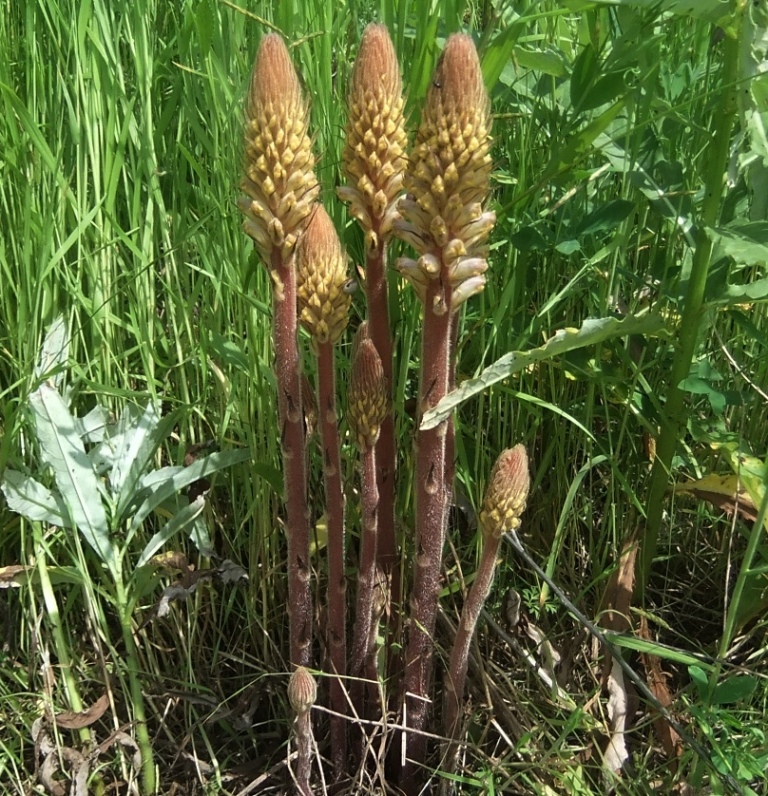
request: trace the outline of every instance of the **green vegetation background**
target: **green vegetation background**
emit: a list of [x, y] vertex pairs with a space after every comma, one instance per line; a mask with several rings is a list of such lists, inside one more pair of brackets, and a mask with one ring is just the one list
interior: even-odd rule
[[[246, 446], [253, 460], [216, 477], [209, 513], [214, 550], [249, 569], [247, 588], [199, 591], [190, 602], [143, 630], [146, 688], [156, 717], [168, 710], [157, 744], [169, 767], [179, 744], [213, 764], [212, 783], [237, 762], [272, 760], [289, 730], [283, 695], [286, 639], [284, 542], [277, 518], [281, 483], [271, 347], [269, 281], [243, 232], [235, 203], [240, 172], [243, 100], [257, 43], [264, 30], [278, 29], [288, 40], [311, 101], [322, 195], [354, 263], [361, 262], [361, 237], [333, 193], [339, 179], [346, 82], [362, 29], [373, 18], [387, 22], [401, 60], [413, 124], [444, 40], [452, 31], [468, 30], [476, 36], [496, 116], [494, 200], [497, 215], [486, 291], [467, 305], [459, 354], [459, 379], [474, 376], [505, 353], [537, 347], [558, 330], [595, 318], [659, 311], [668, 322], [668, 337], [614, 341], [529, 368], [465, 404], [457, 414], [458, 491], [462, 505], [446, 558], [450, 583], [472, 575], [478, 549], [471, 518], [492, 462], [501, 449], [522, 440], [532, 461], [533, 487], [523, 532], [547, 570], [588, 614], [594, 615], [624, 537], [640, 522], [649, 468], [647, 437], [656, 432], [669, 378], [711, 132], [722, 108], [722, 31], [712, 24], [726, 5], [702, 1], [699, 15], [664, 13], [643, 2], [606, 5], [590, 2], [416, 1], [233, 3], [222, 0], [42, 0], [31, 4], [4, 0], [0, 23], [0, 402], [2, 413], [0, 466], [35, 467], [26, 437], [24, 407], [45, 328], [61, 312], [73, 332], [69, 384], [81, 412], [100, 402], [117, 411], [139, 393], [181, 413], [164, 462], [181, 463], [187, 446], [213, 438], [223, 447]], [[723, 258], [708, 284], [702, 334], [688, 384], [690, 417], [673, 464], [678, 479], [730, 470], [710, 443], [733, 435], [760, 458], [766, 450], [766, 318], [762, 296], [728, 289], [761, 277], [760, 258]], [[687, 651], [713, 654], [721, 635], [728, 579], [744, 545], [744, 528], [705, 504], [672, 501], [662, 531], [648, 604], [654, 633]], [[598, 764], [575, 757], [594, 731], [590, 718], [562, 716], [520, 666], [503, 687], [520, 702], [525, 740], [518, 753], [478, 732], [477, 787], [543, 792], [541, 782], [591, 793]], [[36, 672], [47, 636], [43, 610], [29, 587], [0, 593], [4, 633], [0, 655], [0, 781], [28, 782], [33, 755], [29, 732], [41, 687]], [[416, 300], [392, 275], [392, 315], [397, 344], [395, 402], [402, 474], [398, 512], [407, 544], [412, 505], [407, 483], [414, 427], [407, 410], [416, 390], [419, 324]], [[743, 117], [734, 114], [732, 161], [718, 223], [766, 220], [762, 176], [749, 159], [757, 148]], [[766, 716], [764, 683], [748, 701], [707, 720], [722, 734], [723, 756], [764, 761], [766, 739], [753, 731]], [[57, 592], [83, 692], [99, 695], [101, 673], [88, 638], [84, 589], [68, 581]], [[497, 613], [505, 589], [513, 584], [560, 644], [577, 634], [574, 624], [511, 557], [502, 563], [491, 607]], [[31, 561], [29, 527], [0, 503], [0, 566]], [[760, 583], [756, 581], [752, 624], [738, 664], [765, 675], [765, 629]], [[255, 700], [254, 726], [247, 731], [227, 722], [204, 724], [212, 700], [232, 704], [244, 695]], [[581, 656], [588, 644], [574, 648], [572, 690], [584, 705], [597, 689]], [[58, 531], [47, 539], [53, 561], [83, 567], [73, 539]], [[497, 641], [480, 634], [482, 649], [517, 667]], [[660, 761], [639, 751], [643, 781], [652, 781]], [[689, 685], [685, 669], [672, 667], [674, 691]], [[348, 338], [339, 357], [342, 411]], [[196, 778], [180, 761], [166, 776]], [[364, 292], [356, 292], [355, 313], [364, 318]], [[352, 490], [355, 463], [350, 455], [345, 476]], [[171, 691], [201, 696], [174, 701]]]

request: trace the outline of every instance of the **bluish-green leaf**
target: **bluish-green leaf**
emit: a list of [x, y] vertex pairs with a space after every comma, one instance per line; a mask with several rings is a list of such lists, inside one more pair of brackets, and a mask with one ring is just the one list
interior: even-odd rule
[[138, 489], [147, 489], [150, 493], [140, 506], [131, 521], [129, 536], [133, 534], [154, 509], [183, 488], [200, 479], [220, 470], [248, 460], [251, 455], [247, 449], [239, 449], [213, 453], [196, 461], [187, 467], [166, 467], [152, 472], [141, 478], [138, 485]]
[[488, 389], [494, 384], [535, 363], [551, 359], [564, 353], [616, 337], [638, 334], [656, 335], [666, 327], [660, 316], [647, 315], [639, 317], [629, 316], [623, 319], [608, 318], [586, 320], [580, 329], [573, 328], [560, 330], [542, 346], [523, 352], [512, 352], [505, 355], [483, 371], [478, 377], [466, 381], [447, 395], [433, 408], [425, 414], [421, 424], [422, 429], [432, 429], [448, 418], [453, 411], [466, 400]]
[[57, 486], [75, 525], [86, 541], [114, 573], [117, 567], [115, 551], [109, 537], [109, 527], [98, 480], [90, 459], [87, 455], [75, 421], [58, 392], [47, 384], [43, 384], [30, 395], [30, 405], [34, 416], [37, 440], [41, 456], [52, 468]]
[[59, 387], [63, 377], [63, 370], [67, 363], [69, 354], [69, 331], [66, 321], [63, 316], [58, 316], [48, 327], [34, 372], [36, 379], [50, 379], [55, 387]]
[[201, 496], [183, 508], [172, 517], [161, 530], [154, 534], [144, 549], [137, 563], [137, 567], [145, 565], [167, 541], [196, 520], [201, 514], [205, 506], [205, 498]]
[[15, 470], [7, 469], [4, 474], [1, 488], [10, 509], [32, 521], [44, 522], [61, 527], [71, 528], [73, 525], [66, 506], [60, 495], [51, 491], [34, 479]]

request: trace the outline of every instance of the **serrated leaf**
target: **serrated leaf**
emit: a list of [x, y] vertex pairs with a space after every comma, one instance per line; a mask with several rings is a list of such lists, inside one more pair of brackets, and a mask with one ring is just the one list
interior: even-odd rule
[[505, 355], [483, 371], [478, 377], [466, 381], [447, 395], [434, 407], [425, 414], [420, 429], [432, 429], [448, 418], [452, 412], [466, 400], [484, 391], [499, 382], [535, 363], [551, 359], [568, 352], [617, 337], [639, 334], [653, 335], [663, 330], [665, 325], [661, 317], [653, 315], [629, 316], [623, 319], [607, 318], [586, 320], [580, 329], [571, 328], [560, 330], [542, 346], [525, 352], [512, 352]]
[[198, 460], [186, 467], [173, 467], [161, 468], [142, 477], [137, 487], [142, 490], [147, 489], [150, 493], [140, 506], [131, 521], [129, 534], [131, 537], [149, 514], [166, 500], [191, 483], [220, 470], [250, 459], [250, 451], [243, 449], [217, 452]]
[[10, 509], [29, 520], [48, 523], [59, 527], [72, 528], [73, 524], [65, 504], [60, 495], [52, 492], [36, 480], [20, 472], [8, 469], [4, 474], [1, 488]]
[[109, 538], [109, 527], [96, 474], [86, 453], [74, 419], [58, 392], [47, 384], [43, 384], [31, 394], [29, 399], [35, 421], [37, 439], [42, 459], [52, 467], [56, 483], [74, 524], [87, 542], [114, 573], [117, 569], [115, 550]]
[[161, 530], [154, 534], [144, 549], [137, 563], [137, 568], [145, 565], [165, 543], [199, 517], [205, 506], [205, 498], [201, 497], [183, 508], [172, 517]]

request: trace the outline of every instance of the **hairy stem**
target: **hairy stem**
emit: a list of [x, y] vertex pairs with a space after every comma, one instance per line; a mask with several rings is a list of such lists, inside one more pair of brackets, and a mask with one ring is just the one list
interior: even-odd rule
[[278, 408], [283, 459], [284, 495], [286, 506], [286, 528], [288, 544], [288, 566], [290, 661], [293, 666], [308, 666], [310, 662], [312, 610], [309, 563], [310, 540], [308, 522], [304, 429], [301, 392], [301, 369], [297, 341], [297, 315], [295, 270], [292, 257], [286, 261], [276, 247], [271, 254], [271, 274], [273, 281], [273, 332], [275, 351], [275, 369], [278, 388]]
[[[433, 640], [439, 591], [439, 582], [447, 516], [446, 464], [446, 440], [452, 420], [447, 420], [435, 428], [418, 432], [416, 458], [416, 503], [414, 575], [409, 635], [405, 653], [405, 707], [407, 728], [419, 731], [426, 727], [433, 668]], [[431, 282], [427, 290], [422, 345], [418, 420], [446, 394], [450, 379], [451, 325], [450, 300], [451, 287], [447, 280], [436, 279]], [[426, 740], [423, 735], [413, 734], [406, 740], [406, 758], [401, 783], [408, 793], [416, 788], [416, 768], [425, 760]]]
[[296, 721], [297, 762], [296, 771], [296, 792], [301, 796], [312, 796], [312, 791], [310, 783], [312, 755], [311, 757], [312, 744], [311, 712], [307, 710], [297, 714]]
[[[389, 410], [382, 424], [379, 438], [376, 445], [377, 473], [377, 484], [379, 493], [378, 530], [378, 559], [387, 574], [396, 570], [397, 554], [395, 531], [395, 476], [396, 462], [394, 436], [394, 426], [391, 404], [393, 384], [393, 349], [390, 328], [386, 271], [386, 243], [379, 230], [380, 221], [376, 219], [374, 227], [377, 246], [366, 254], [366, 292], [370, 335], [381, 360], [390, 400]], [[393, 583], [393, 593], [398, 594]]]
[[346, 584], [344, 571], [345, 551], [344, 499], [341, 475], [341, 459], [335, 393], [334, 345], [330, 342], [319, 344], [317, 353], [318, 365], [318, 382], [319, 420], [323, 450], [323, 466], [328, 534], [328, 632], [330, 651], [330, 660], [333, 676], [330, 685], [330, 708], [340, 715], [332, 715], [330, 720], [331, 752], [332, 762], [337, 776], [343, 772], [346, 764], [346, 723], [343, 717], [346, 707], [343, 679], [346, 673]]
[[[501, 539], [490, 536], [485, 539], [478, 569], [463, 608], [451, 655], [449, 668], [445, 678], [445, 733], [452, 741], [458, 737], [459, 727], [460, 708], [464, 693], [470, 648], [479, 616], [490, 591], [494, 578], [495, 566]], [[452, 772], [455, 761], [455, 744], [447, 762]]]
[[374, 447], [365, 447], [362, 452], [362, 526], [355, 625], [353, 639], [350, 671], [355, 679], [351, 686], [352, 701], [359, 717], [366, 718], [367, 714], [365, 707], [365, 684], [364, 679], [366, 675], [373, 618], [374, 592], [376, 585], [376, 567], [378, 528], [378, 515], [379, 499], [376, 468], [376, 455]]

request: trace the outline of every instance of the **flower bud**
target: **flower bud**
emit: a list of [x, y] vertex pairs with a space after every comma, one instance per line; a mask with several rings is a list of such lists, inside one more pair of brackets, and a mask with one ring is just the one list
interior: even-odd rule
[[504, 450], [495, 463], [486, 490], [482, 508], [479, 515], [480, 524], [484, 535], [498, 538], [504, 533], [520, 528], [522, 514], [525, 508], [530, 486], [527, 452], [521, 443], [512, 448]]

